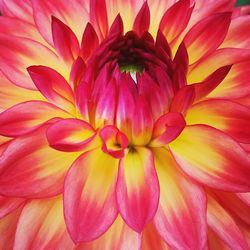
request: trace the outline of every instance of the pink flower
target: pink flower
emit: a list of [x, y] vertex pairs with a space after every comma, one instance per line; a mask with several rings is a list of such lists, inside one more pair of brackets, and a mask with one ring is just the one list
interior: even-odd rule
[[250, 237], [250, 146], [250, 16], [245, 15], [246, 8], [234, 8], [235, 2], [230, 0], [189, 1], [155, 0], [89, 0], [0, 0], [1, 13], [0, 24], [0, 70], [0, 107], [2, 111], [0, 117], [0, 249], [17, 249], [140, 250], [152, 250], [175, 249], [179, 250], [228, 249], [249, 249]]

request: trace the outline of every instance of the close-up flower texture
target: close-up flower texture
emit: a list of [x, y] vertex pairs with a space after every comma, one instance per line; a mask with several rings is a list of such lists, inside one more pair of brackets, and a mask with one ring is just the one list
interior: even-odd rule
[[0, 0], [0, 222], [0, 250], [202, 250], [250, 250], [250, 5], [240, 6], [233, 0], [46, 0]]

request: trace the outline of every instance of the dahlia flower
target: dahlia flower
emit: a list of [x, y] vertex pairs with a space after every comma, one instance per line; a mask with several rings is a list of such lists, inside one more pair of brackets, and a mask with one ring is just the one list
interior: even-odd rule
[[0, 249], [126, 250], [157, 250], [250, 249], [250, 28], [250, 18], [247, 7], [235, 7], [234, 0], [178, 0], [89, 0], [1, 0], [0, 35], [0, 110]]

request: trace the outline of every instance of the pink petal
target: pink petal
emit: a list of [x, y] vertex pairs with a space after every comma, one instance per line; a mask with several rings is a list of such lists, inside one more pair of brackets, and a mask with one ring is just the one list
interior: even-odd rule
[[57, 69], [65, 74], [69, 71], [65, 69], [59, 61], [57, 57], [51, 50], [39, 43], [29, 39], [23, 38], [8, 35], [0, 34], [0, 47], [1, 55], [0, 66], [1, 70], [6, 77], [12, 82], [18, 86], [30, 89], [36, 89], [36, 88], [27, 72], [26, 68], [31, 65], [35, 65], [39, 64], [43, 65], [50, 66], [55, 69]]
[[186, 126], [180, 136], [175, 140], [169, 146], [176, 160], [182, 169], [189, 175], [198, 181], [208, 186], [226, 191], [241, 192], [249, 191], [250, 185], [249, 181], [250, 175], [250, 160], [248, 155], [240, 146], [237, 142], [227, 135], [212, 127], [203, 125], [194, 125], [190, 126]]
[[62, 196], [49, 199], [37, 200], [33, 200], [27, 203], [24, 207], [22, 211], [18, 222], [15, 236], [14, 249], [64, 249], [71, 250], [75, 249], [74, 243], [70, 238], [65, 225], [63, 213], [63, 207]]
[[149, 7], [147, 1], [146, 1], [141, 8], [135, 19], [133, 26], [133, 30], [141, 37], [144, 32], [148, 31], [150, 24], [150, 12]]
[[193, 9], [193, 7], [190, 7], [190, 1], [188, 0], [180, 0], [169, 8], [164, 14], [160, 23], [160, 28], [163, 33], [166, 37], [168, 41], [168, 42], [172, 42], [175, 38], [179, 36], [179, 35], [186, 27], [190, 19]]
[[56, 117], [67, 118], [69, 117], [69, 114], [58, 108], [52, 104], [46, 102], [38, 101], [29, 101], [22, 103], [18, 104], [6, 110], [0, 114], [0, 134], [5, 136], [9, 136], [13, 137], [22, 135], [31, 131], [35, 129], [42, 124], [47, 121]]
[[95, 131], [91, 126], [90, 124], [81, 120], [72, 118], [73, 119], [66, 119], [55, 122], [55, 123], [48, 127], [47, 133], [47, 137], [49, 144], [51, 147], [56, 149], [57, 150], [69, 152], [80, 151], [84, 149], [91, 142], [95, 135]]
[[53, 103], [57, 106], [69, 112], [70, 113], [74, 113], [74, 96], [73, 92], [71, 88], [64, 78], [57, 72], [53, 69], [48, 67], [42, 66], [31, 66], [27, 69], [34, 83], [39, 90], [49, 101]]
[[156, 170], [159, 178], [160, 186], [160, 200], [158, 209], [154, 219], [154, 224], [161, 237], [174, 249], [205, 249], [207, 238], [206, 231], [207, 227], [206, 222], [206, 198], [204, 190], [185, 176], [178, 170], [178, 166], [167, 150], [158, 148], [154, 150]]
[[87, 23], [85, 30], [84, 30], [82, 39], [81, 44], [81, 56], [84, 60], [88, 59], [99, 45], [99, 40], [97, 35], [93, 27], [90, 23]]
[[14, 210], [18, 208], [25, 200], [20, 198], [16, 198], [0, 196], [0, 218], [1, 220], [10, 213]]
[[159, 186], [158, 181], [154, 167], [153, 156], [150, 150], [142, 147], [141, 148], [137, 148], [129, 150], [131, 151], [120, 161], [119, 171], [119, 175], [116, 188], [117, 203], [121, 215], [129, 226], [137, 232], [141, 232], [153, 217], [156, 211], [158, 205], [159, 193]]
[[55, 150], [49, 147], [47, 141], [46, 136], [47, 124], [30, 133], [19, 137], [11, 141], [0, 157], [0, 168], [3, 171], [0, 176], [0, 194], [8, 196], [19, 197], [37, 198], [42, 197], [49, 197], [62, 192], [65, 175], [70, 165], [78, 155], [70, 153], [66, 154]]
[[220, 14], [215, 14], [208, 17], [202, 20], [195, 25], [191, 29], [187, 34], [184, 39], [185, 44], [187, 48], [188, 53], [190, 57], [189, 59], [191, 64], [214, 51], [223, 41], [227, 33], [231, 18], [231, 13], [218, 13]]
[[223, 241], [227, 243], [228, 246], [232, 249], [249, 249], [246, 240], [237, 225], [234, 220], [230, 215], [213, 197], [209, 197], [208, 203], [207, 222], [208, 224], [211, 228]]
[[61, 21], [55, 17], [52, 16], [52, 33], [54, 45], [55, 48], [64, 61], [68, 63], [70, 67], [71, 65], [74, 60], [78, 56], [80, 48], [79, 45], [77, 38], [71, 29]]
[[212, 126], [225, 132], [231, 136], [236, 140], [243, 143], [250, 143], [250, 109], [234, 102], [226, 100], [219, 100], [213, 99], [215, 100], [209, 100], [200, 102], [191, 107], [188, 111], [186, 118], [186, 120], [189, 125], [196, 124], [206, 124]]
[[88, 242], [80, 244], [77, 248], [77, 250], [111, 250], [115, 249], [116, 250], [127, 250], [131, 249], [136, 250], [141, 250], [141, 235], [129, 228], [119, 215], [110, 228], [101, 236], [95, 240]]
[[83, 242], [93, 240], [105, 232], [113, 223], [117, 215], [117, 211], [115, 201], [115, 183], [117, 176], [118, 164], [117, 160], [107, 154], [105, 154], [98, 149], [96, 149], [83, 154], [74, 162], [67, 175], [65, 180], [64, 193], [64, 210], [67, 227], [70, 234], [75, 243]]

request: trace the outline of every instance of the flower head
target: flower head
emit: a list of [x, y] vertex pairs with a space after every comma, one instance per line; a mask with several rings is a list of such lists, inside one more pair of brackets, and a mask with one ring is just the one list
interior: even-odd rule
[[187, 0], [171, 1], [154, 0], [143, 1], [115, 0], [74, 0], [67, 3], [62, 0], [30, 0], [14, 1], [1, 0], [0, 34], [0, 79], [1, 110], [0, 121], [0, 249], [87, 249], [122, 250], [191, 249], [249, 249], [250, 160], [249, 155], [250, 131], [249, 78], [250, 54], [250, 17], [244, 14], [245, 8], [234, 8], [235, 1], [191, 1]]

